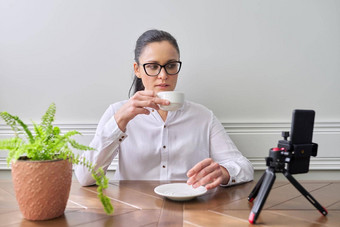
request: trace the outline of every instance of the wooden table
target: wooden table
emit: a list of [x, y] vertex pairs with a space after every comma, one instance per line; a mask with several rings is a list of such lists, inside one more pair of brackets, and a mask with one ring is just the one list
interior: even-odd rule
[[[96, 187], [81, 187], [77, 182], [73, 182], [67, 207], [64, 215], [54, 220], [34, 222], [28, 221], [23, 218], [17, 205], [11, 180], [1, 180], [0, 185], [0, 226], [105, 226], [126, 226], [130, 227], [141, 226], [183, 226], [187, 227], [204, 226], [250, 226], [248, 219], [252, 204], [247, 201], [247, 196], [254, 187], [255, 182], [248, 183], [227, 188], [217, 188], [209, 191], [204, 195], [187, 202], [175, 202], [161, 197], [154, 193], [154, 188], [164, 182], [152, 181], [127, 181], [111, 182], [106, 192], [112, 200], [115, 210], [114, 215], [108, 216], [104, 213], [96, 194]], [[318, 181], [306, 181], [300, 182], [329, 212], [328, 216], [323, 216], [287, 181], [276, 181], [257, 221], [257, 226], [340, 226], [340, 182]]]

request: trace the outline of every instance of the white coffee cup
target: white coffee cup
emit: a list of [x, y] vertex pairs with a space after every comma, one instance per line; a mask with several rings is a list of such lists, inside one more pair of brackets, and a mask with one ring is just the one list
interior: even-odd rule
[[183, 106], [184, 102], [184, 93], [176, 91], [164, 91], [166, 92], [161, 92], [157, 93], [157, 95], [159, 98], [164, 99], [170, 101], [170, 104], [168, 105], [159, 105], [161, 110], [168, 111], [173, 111], [177, 110]]

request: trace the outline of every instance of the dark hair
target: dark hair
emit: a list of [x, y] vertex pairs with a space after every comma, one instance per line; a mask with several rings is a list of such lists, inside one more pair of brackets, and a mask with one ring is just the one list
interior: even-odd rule
[[[165, 31], [153, 29], [154, 30], [149, 30], [145, 32], [140, 36], [136, 42], [135, 51], [134, 50], [135, 56], [134, 60], [138, 65], [139, 63], [139, 58], [145, 47], [149, 44], [155, 42], [167, 41], [174, 46], [174, 47], [177, 51], [179, 55], [180, 53], [179, 48], [176, 39], [169, 33]], [[134, 86], [134, 92], [133, 94], [137, 92], [145, 89], [141, 79], [139, 78], [135, 75], [131, 86], [129, 90], [129, 96], [130, 98], [131, 91]]]

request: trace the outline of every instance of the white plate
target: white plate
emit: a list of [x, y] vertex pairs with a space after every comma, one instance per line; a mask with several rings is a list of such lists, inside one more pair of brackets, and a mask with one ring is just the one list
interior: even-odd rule
[[154, 190], [155, 193], [162, 196], [166, 197], [172, 200], [181, 201], [189, 200], [201, 195], [205, 194], [207, 191], [206, 187], [201, 186], [195, 189], [191, 186], [185, 183], [173, 183], [169, 184], [165, 184], [157, 186]]

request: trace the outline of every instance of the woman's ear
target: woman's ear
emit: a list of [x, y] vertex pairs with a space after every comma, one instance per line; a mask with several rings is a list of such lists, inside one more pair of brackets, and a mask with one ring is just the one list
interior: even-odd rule
[[135, 74], [138, 78], [142, 78], [141, 77], [140, 73], [141, 75], [139, 68], [139, 66], [137, 62], [134, 62], [134, 66], [133, 64], [134, 68], [134, 72]]

